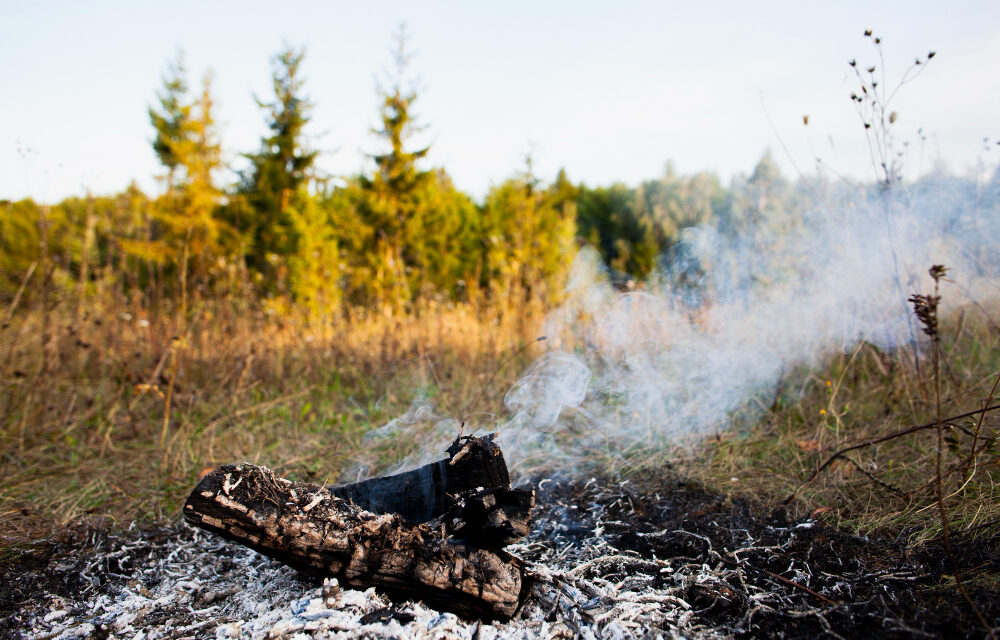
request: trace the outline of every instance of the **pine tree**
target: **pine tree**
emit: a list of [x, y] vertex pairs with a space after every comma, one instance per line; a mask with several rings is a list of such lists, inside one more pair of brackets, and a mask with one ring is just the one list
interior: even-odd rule
[[300, 198], [296, 208], [292, 210], [290, 218], [298, 239], [296, 251], [288, 257], [289, 291], [296, 305], [315, 318], [331, 315], [338, 310], [342, 297], [342, 291], [339, 246], [334, 219], [340, 213], [337, 208], [325, 207], [314, 197]]
[[168, 66], [167, 72], [163, 79], [163, 88], [157, 95], [159, 110], [152, 107], [148, 109], [149, 116], [156, 133], [153, 143], [153, 148], [162, 165], [168, 169], [166, 180], [168, 192], [173, 189], [177, 170], [180, 163], [177, 153], [178, 146], [182, 143], [185, 135], [186, 124], [191, 117], [191, 106], [187, 103], [189, 90], [182, 53], [178, 52], [177, 59]]
[[606, 263], [614, 270], [612, 278], [621, 280], [623, 285], [630, 280], [645, 277], [652, 270], [661, 247], [652, 218], [645, 207], [644, 189], [633, 190], [620, 183], [609, 187], [581, 188], [577, 202], [579, 231], [583, 240], [595, 246], [600, 252]]
[[524, 171], [489, 190], [483, 209], [483, 236], [485, 244], [483, 282], [495, 297], [526, 302], [533, 299], [552, 301], [562, 289], [563, 279], [574, 254], [574, 240], [576, 232], [576, 189], [572, 188], [562, 171], [556, 182], [548, 188], [540, 188], [539, 179], [534, 175], [529, 156]]
[[269, 135], [262, 138], [260, 152], [246, 155], [251, 166], [242, 173], [238, 191], [248, 208], [238, 223], [248, 238], [248, 265], [262, 275], [266, 289], [282, 291], [287, 277], [287, 259], [298, 252], [303, 225], [294, 218], [303, 209], [312, 169], [319, 152], [306, 148], [304, 130], [310, 120], [311, 102], [302, 94], [304, 83], [300, 73], [304, 52], [288, 48], [273, 59], [272, 85], [275, 99], [271, 102], [256, 101], [266, 114]]
[[146, 257], [158, 256], [161, 263], [167, 260], [177, 267], [183, 289], [189, 273], [200, 284], [207, 280], [218, 256], [224, 253], [222, 242], [226, 229], [217, 212], [217, 206], [221, 193], [215, 183], [214, 173], [221, 167], [221, 146], [217, 138], [211, 94], [211, 77], [206, 73], [199, 97], [190, 99], [181, 56], [171, 65], [164, 80], [164, 88], [158, 96], [160, 109], [149, 108], [150, 119], [156, 132], [152, 147], [168, 172], [164, 177], [167, 192], [155, 202], [154, 213], [158, 228], [149, 240], [153, 246], [135, 248]]
[[[430, 147], [409, 150], [408, 143], [421, 128], [415, 123], [412, 108], [418, 93], [407, 77], [407, 70], [412, 56], [407, 52], [405, 27], [397, 33], [394, 55], [394, 73], [389, 87], [379, 86], [381, 128], [372, 130], [385, 146], [385, 151], [371, 156], [376, 165], [372, 176], [361, 176], [358, 182], [358, 214], [371, 233], [369, 246], [365, 249], [366, 270], [371, 276], [370, 301], [381, 307], [397, 308], [407, 305], [435, 280], [440, 287], [448, 285], [435, 276], [435, 262], [449, 239], [454, 237], [466, 218], [474, 214], [474, 208], [460, 204], [456, 207], [440, 207], [442, 193], [434, 194], [435, 189], [452, 190], [450, 180], [435, 178], [442, 175], [418, 168], [417, 163], [426, 157]], [[446, 200], [455, 202], [454, 198], [447, 196]]]

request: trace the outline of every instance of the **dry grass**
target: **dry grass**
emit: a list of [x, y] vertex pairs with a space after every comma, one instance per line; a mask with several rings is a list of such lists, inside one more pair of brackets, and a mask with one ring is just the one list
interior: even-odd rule
[[[168, 309], [154, 315], [140, 308], [62, 305], [47, 313], [17, 309], [0, 333], [0, 532], [29, 534], [88, 517], [105, 517], [119, 524], [173, 517], [202, 470], [223, 463], [246, 460], [272, 466], [284, 475], [319, 482], [349, 480], [357, 464], [375, 461], [382, 471], [419, 448], [420, 426], [408, 438], [362, 441], [366, 433], [405, 413], [413, 399], [422, 396], [447, 416], [478, 414], [478, 425], [487, 426], [502, 412], [502, 396], [537, 351], [533, 346], [504, 361], [534, 339], [544, 310], [428, 304], [407, 316], [362, 315], [323, 323], [257, 312], [232, 301], [195, 305], [184, 320]], [[666, 464], [722, 493], [749, 494], [774, 505], [796, 490], [822, 460], [840, 447], [934, 419], [934, 392], [927, 365], [918, 374], [912, 350], [888, 353], [864, 343], [853, 352], [834, 359], [825, 370], [789, 373], [763, 419], [741, 422], [687, 452], [641, 449], [593, 454], [595, 466], [622, 476], [661, 471]], [[831, 519], [858, 532], [889, 531], [918, 545], [936, 539], [942, 529], [934, 505], [935, 433], [931, 429], [857, 451], [834, 464], [798, 494], [791, 508]], [[953, 533], [961, 540], [994, 539], [1000, 534], [1000, 415], [990, 413], [980, 427], [981, 446], [967, 466], [976, 419], [959, 420], [949, 427], [945, 466], [946, 505]], [[1000, 335], [993, 310], [967, 307], [942, 321], [942, 403], [945, 416], [979, 408], [1000, 371]]]
[[[175, 516], [202, 469], [242, 459], [268, 465], [291, 477], [334, 482], [361, 457], [363, 434], [404, 412], [412, 400], [421, 394], [449, 413], [499, 413], [501, 398], [532, 353], [528, 349], [490, 378], [513, 349], [532, 341], [540, 312], [429, 303], [408, 316], [363, 315], [323, 322], [258, 313], [234, 302], [197, 305], [183, 318], [167, 309], [156, 315], [140, 308], [89, 306], [79, 314], [69, 303], [47, 313], [20, 310], [11, 314], [0, 335], [0, 531], [28, 533], [88, 517], [106, 517], [121, 525]], [[380, 451], [383, 463], [390, 464], [407, 453], [405, 445]]]
[[[910, 348], [888, 354], [867, 343], [832, 361], [824, 372], [801, 371], [787, 377], [769, 412], [757, 423], [740, 425], [705, 442], [683, 465], [684, 472], [729, 493], [750, 494], [775, 505], [795, 493], [791, 507], [801, 513], [814, 513], [865, 534], [874, 531], [893, 533], [916, 545], [935, 540], [942, 534], [935, 493], [937, 438], [932, 428], [852, 452], [834, 462], [810, 484], [801, 486], [814, 470], [839, 448], [889, 434], [904, 427], [935, 421], [935, 393], [928, 353], [919, 353], [923, 363], [919, 374]], [[954, 534], [965, 539], [996, 539], [1000, 531], [1000, 415], [992, 412], [946, 423], [943, 479], [950, 526]], [[1000, 331], [987, 310], [967, 307], [942, 323], [942, 410], [945, 417], [982, 408], [1000, 372]], [[977, 452], [970, 457], [973, 438], [981, 417]]]

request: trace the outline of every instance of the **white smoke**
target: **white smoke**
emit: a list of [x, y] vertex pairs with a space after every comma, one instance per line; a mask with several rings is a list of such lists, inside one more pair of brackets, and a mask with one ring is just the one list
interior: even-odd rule
[[591, 376], [590, 370], [574, 355], [560, 351], [553, 351], [546, 354], [530, 366], [505, 396], [505, 406], [514, 414], [511, 423], [530, 429], [544, 429], [554, 425], [565, 408], [578, 406], [584, 401]]
[[927, 271], [932, 264], [946, 264], [953, 285], [943, 285], [943, 309], [999, 297], [1000, 225], [994, 203], [978, 204], [964, 194], [924, 187], [901, 202], [878, 195], [838, 205], [816, 207], [791, 227], [776, 232], [766, 221], [734, 238], [711, 227], [687, 228], [674, 255], [638, 292], [621, 293], [612, 286], [596, 251], [585, 247], [572, 265], [564, 304], [548, 317], [544, 331], [551, 350], [527, 370], [505, 399], [513, 417], [500, 428], [505, 451], [512, 461], [524, 456], [565, 465], [600, 450], [612, 454], [638, 448], [678, 445], [727, 427], [736, 411], [751, 417], [772, 399], [783, 376], [800, 367], [819, 366], [834, 353], [852, 351], [862, 340], [890, 350], [919, 336], [905, 298], [932, 287]]
[[[687, 228], [667, 261], [637, 290], [623, 294], [614, 287], [595, 249], [583, 248], [570, 269], [564, 303], [549, 315], [542, 330], [548, 350], [526, 370], [504, 398], [509, 415], [495, 424], [513, 474], [545, 467], [573, 471], [577, 462], [687, 444], [731, 426], [735, 415], [752, 420], [772, 402], [783, 379], [805, 368], [823, 366], [833, 354], [852, 352], [862, 341], [890, 350], [921, 337], [905, 298], [914, 293], [931, 291], [929, 266], [942, 263], [950, 269], [942, 291], [942, 310], [1000, 299], [1000, 210], [996, 199], [925, 181], [905, 193], [861, 195], [814, 207], [797, 220], [770, 219], [766, 213], [753, 225], [734, 235], [709, 226]], [[406, 440], [414, 450], [395, 471], [436, 460], [464, 426], [438, 412], [419, 397], [406, 413], [365, 437], [369, 443], [396, 446]]]

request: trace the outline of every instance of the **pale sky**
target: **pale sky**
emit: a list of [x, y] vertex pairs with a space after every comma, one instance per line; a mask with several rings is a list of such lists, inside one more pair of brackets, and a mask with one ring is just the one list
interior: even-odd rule
[[[432, 145], [427, 165], [445, 167], [458, 187], [477, 197], [522, 167], [524, 154], [532, 151], [537, 175], [549, 180], [563, 166], [572, 180], [600, 186], [620, 181], [630, 185], [661, 175], [668, 160], [683, 174], [712, 169], [724, 179], [749, 171], [768, 147], [788, 176], [812, 172], [816, 155], [839, 173], [862, 179], [873, 176], [862, 129], [848, 95], [857, 87], [846, 61], [877, 62], [866, 28], [882, 36], [890, 86], [916, 57], [938, 52], [922, 76], [901, 89], [894, 100], [896, 138], [912, 142], [906, 170], [913, 176], [941, 159], [957, 172], [972, 171], [980, 160], [995, 167], [1000, 151], [1000, 2], [667, 2], [376, 2], [68, 2], [1, 0], [0, 15], [0, 198], [54, 201], [71, 194], [119, 192], [133, 178], [151, 194], [160, 189], [153, 176], [161, 172], [150, 144], [152, 133], [147, 114], [168, 63], [183, 48], [192, 86], [210, 68], [225, 155], [236, 164], [240, 152], [257, 150], [266, 124], [251, 96], [270, 97], [270, 58], [286, 43], [305, 47], [306, 92], [315, 104], [311, 126], [321, 169], [339, 176], [368, 167], [365, 153], [380, 150], [369, 129], [377, 124], [376, 77], [389, 66], [392, 36], [401, 22], [406, 22], [421, 92], [415, 109], [427, 128], [422, 140]], [[982, 154], [984, 136], [993, 141], [991, 152]], [[928, 134], [926, 144], [918, 144], [917, 128]]]

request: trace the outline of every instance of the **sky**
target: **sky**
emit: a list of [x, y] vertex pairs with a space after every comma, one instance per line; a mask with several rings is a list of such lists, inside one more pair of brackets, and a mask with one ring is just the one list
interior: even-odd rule
[[529, 153], [537, 176], [549, 180], [563, 167], [574, 182], [632, 185], [662, 175], [669, 161], [679, 174], [714, 170], [725, 180], [750, 171], [768, 148], [786, 175], [813, 174], [818, 157], [831, 172], [857, 179], [874, 177], [863, 128], [848, 96], [858, 87], [847, 60], [878, 64], [876, 51], [862, 33], [869, 27], [882, 37], [887, 86], [893, 87], [916, 56], [938, 53], [920, 76], [900, 89], [893, 99], [896, 144], [908, 143], [904, 170], [913, 177], [943, 163], [959, 174], [997, 165], [1000, 145], [1000, 4], [996, 0], [969, 2], [603, 2], [268, 2], [62, 2], [2, 0], [0, 8], [0, 199], [30, 198], [51, 202], [72, 194], [118, 192], [134, 179], [151, 194], [161, 190], [148, 113], [169, 62], [183, 49], [192, 87], [210, 69], [225, 158], [233, 168], [241, 166], [241, 152], [256, 151], [266, 130], [264, 116], [252, 97], [269, 98], [272, 57], [286, 45], [305, 48], [306, 93], [314, 104], [309, 143], [321, 152], [318, 168], [337, 177], [371, 168], [368, 154], [381, 150], [371, 130], [378, 122], [376, 86], [390, 66], [393, 34], [406, 23], [419, 95], [414, 109], [425, 128], [413, 144], [431, 144], [426, 166], [445, 167], [457, 186], [478, 198], [523, 167]]

